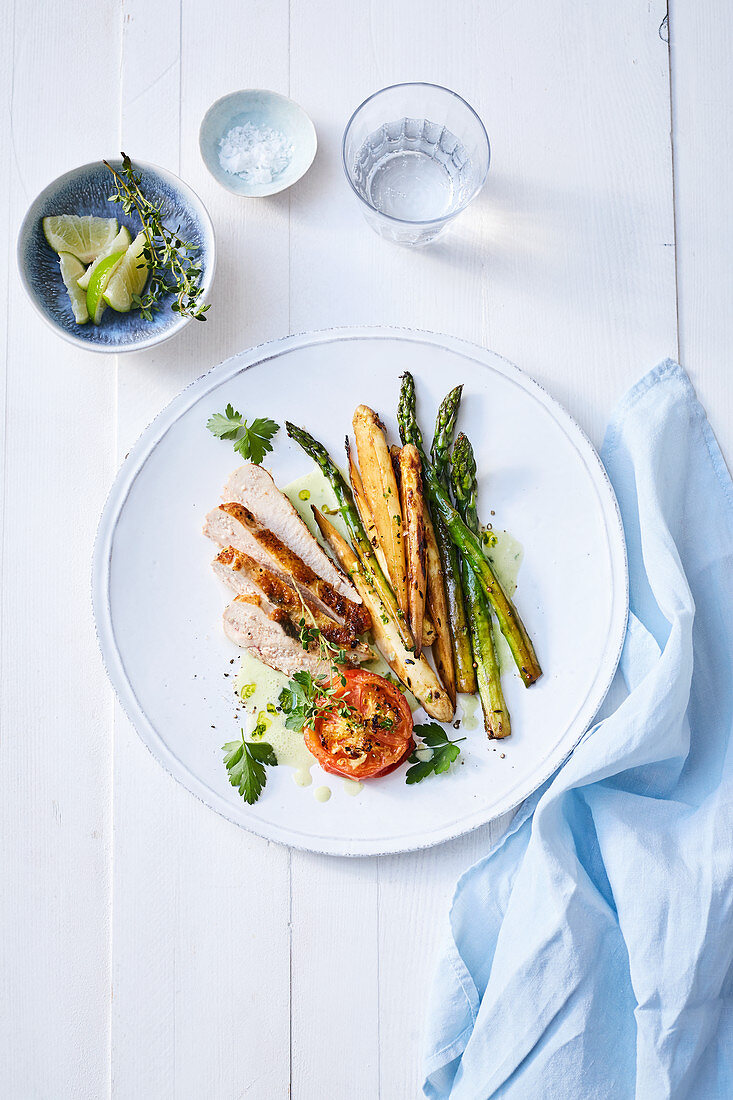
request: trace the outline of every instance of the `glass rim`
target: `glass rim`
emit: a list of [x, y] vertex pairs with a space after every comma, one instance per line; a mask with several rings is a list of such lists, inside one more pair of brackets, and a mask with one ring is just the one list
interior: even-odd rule
[[[484, 123], [476, 110], [458, 93], [442, 85], [424, 81], [406, 81], [383, 87], [370, 95], [358, 105], [351, 115], [344, 130], [342, 140], [342, 165], [348, 182], [354, 194], [366, 208], [379, 216], [399, 225], [414, 226], [433, 226], [450, 221], [463, 211], [473, 200], [483, 187], [488, 175], [491, 157], [490, 141]], [[486, 141], [487, 153], [487, 165], [482, 177], [470, 194], [455, 210], [438, 218], [414, 220], [399, 218], [379, 210], [362, 196], [355, 186], [346, 159], [346, 143], [349, 132], [359, 112], [377, 97], [388, 91], [407, 87], [412, 88], [429, 88], [446, 93], [460, 102], [475, 118]]]

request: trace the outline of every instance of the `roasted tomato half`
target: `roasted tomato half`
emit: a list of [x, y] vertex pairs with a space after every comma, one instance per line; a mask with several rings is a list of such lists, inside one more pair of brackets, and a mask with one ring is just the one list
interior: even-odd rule
[[388, 773], [397, 767], [414, 747], [412, 714], [403, 694], [391, 683], [380, 675], [360, 669], [343, 670], [344, 686], [340, 677], [333, 685], [336, 690], [330, 701], [317, 715], [312, 728], [305, 728], [305, 740], [307, 747], [326, 771], [355, 779], [373, 778]]

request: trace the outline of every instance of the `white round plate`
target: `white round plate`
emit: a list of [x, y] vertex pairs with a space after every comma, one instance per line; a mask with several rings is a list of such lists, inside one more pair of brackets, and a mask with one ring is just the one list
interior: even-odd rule
[[[495, 354], [453, 338], [403, 330], [347, 328], [291, 337], [241, 353], [215, 368], [181, 393], [144, 433], [121, 468], [103, 512], [94, 555], [93, 597], [100, 645], [108, 673], [125, 710], [152, 753], [179, 782], [226, 818], [268, 839], [315, 851], [343, 855], [373, 855], [428, 847], [471, 830], [516, 806], [548, 778], [575, 746], [600, 706], [615, 672], [625, 632], [628, 586], [624, 537], [614, 494], [595, 450], [571, 417], [516, 367]], [[437, 404], [453, 385], [465, 384], [459, 423], [473, 441], [480, 475], [480, 518], [512, 533], [525, 547], [515, 601], [534, 640], [545, 675], [529, 690], [512, 674], [503, 677], [514, 732], [506, 742], [488, 742], [479, 723], [462, 744], [463, 766], [408, 788], [402, 770], [370, 784], [355, 798], [315, 765], [313, 787], [297, 787], [289, 767], [269, 768], [267, 786], [256, 805], [249, 807], [229, 784], [222, 760], [221, 744], [239, 736], [234, 716], [233, 676], [239, 651], [224, 637], [220, 618], [228, 596], [210, 568], [213, 545], [200, 534], [205, 514], [219, 502], [222, 485], [239, 460], [230, 443], [216, 440], [205, 427], [209, 416], [230, 402], [247, 417], [265, 416], [306, 426], [343, 466], [343, 444], [356, 405], [363, 402], [378, 410], [395, 440], [399, 376], [406, 368], [415, 375], [422, 432], [430, 440]], [[312, 463], [281, 429], [266, 463], [281, 486], [310, 471]], [[321, 804], [312, 795], [319, 782], [332, 788], [331, 800]]]

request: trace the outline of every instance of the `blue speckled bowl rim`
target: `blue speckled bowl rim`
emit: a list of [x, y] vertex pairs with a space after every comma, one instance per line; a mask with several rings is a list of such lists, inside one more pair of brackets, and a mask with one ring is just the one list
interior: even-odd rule
[[[236, 90], [225, 94], [210, 104], [203, 117], [199, 128], [198, 141], [201, 159], [214, 180], [225, 190], [239, 198], [265, 198], [283, 192], [298, 183], [310, 169], [314, 161], [318, 148], [318, 138], [314, 123], [303, 107], [297, 101], [286, 95], [267, 89], [248, 88]], [[217, 177], [211, 169], [203, 148], [202, 137], [207, 120], [212, 112], [223, 102], [240, 96], [259, 95], [263, 94], [287, 102], [296, 108], [308, 122], [312, 131], [314, 143], [313, 154], [310, 160], [303, 170], [295, 179], [273, 186], [271, 190], [250, 194], [235, 189]]]
[[[92, 161], [71, 169], [57, 177], [38, 193], [29, 205], [19, 228], [16, 243], [16, 263], [22, 284], [34, 310], [53, 331], [67, 342], [91, 352], [105, 354], [121, 354], [144, 350], [162, 343], [181, 332], [193, 318], [189, 317], [180, 318], [180, 323], [154, 335], [148, 339], [125, 344], [106, 345], [93, 343], [62, 328], [37, 303], [23, 264], [21, 248], [31, 213], [35, 206], [53, 192], [70, 177], [99, 166], [103, 159], [118, 161], [120, 156], [110, 156]], [[135, 166], [158, 175], [184, 192], [197, 208], [203, 225], [207, 228], [211, 241], [210, 262], [205, 276], [202, 300], [206, 301], [212, 286], [216, 270], [216, 239], [212, 220], [202, 200], [195, 190], [174, 173], [154, 163], [140, 160], [136, 158], [134, 162]]]

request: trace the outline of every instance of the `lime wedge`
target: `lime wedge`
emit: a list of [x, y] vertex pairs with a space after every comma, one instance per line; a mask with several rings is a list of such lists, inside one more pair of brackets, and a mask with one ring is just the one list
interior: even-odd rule
[[113, 272], [126, 254], [123, 250], [109, 255], [100, 262], [90, 280], [86, 295], [88, 313], [95, 324], [99, 324], [106, 307], [103, 296]]
[[60, 252], [59, 257], [61, 274], [68, 293], [75, 320], [79, 324], [83, 324], [89, 321], [89, 313], [87, 307], [86, 294], [78, 285], [78, 276], [84, 272], [84, 265], [70, 253]]
[[81, 216], [70, 214], [56, 215], [43, 218], [43, 230], [48, 244], [57, 252], [68, 252], [84, 263], [91, 263], [114, 239], [118, 231], [118, 223], [116, 219], [109, 219], [91, 216]]
[[140, 295], [146, 284], [149, 272], [148, 264], [143, 255], [146, 244], [145, 232], [141, 232], [127, 249], [122, 260], [107, 284], [104, 296], [105, 302], [118, 312], [124, 313], [129, 312], [132, 307], [132, 294]]
[[87, 289], [91, 278], [96, 268], [105, 258], [113, 253], [118, 252], [125, 251], [132, 241], [132, 237], [128, 229], [123, 225], [114, 239], [100, 254], [81, 276], [78, 281], [78, 286], [84, 290]]

